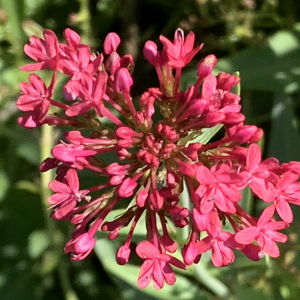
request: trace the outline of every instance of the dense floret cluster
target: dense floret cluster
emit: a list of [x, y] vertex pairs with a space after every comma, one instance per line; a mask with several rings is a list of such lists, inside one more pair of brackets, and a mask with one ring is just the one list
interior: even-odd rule
[[[69, 253], [72, 260], [82, 260], [92, 251], [96, 243], [95, 234], [100, 229], [107, 233], [110, 240], [117, 238], [122, 227], [129, 226], [129, 233], [123, 245], [116, 253], [117, 263], [123, 265], [129, 261], [131, 250], [130, 246], [136, 225], [144, 217], [147, 233], [145, 240], [137, 245], [135, 251], [143, 260], [137, 284], [144, 289], [152, 280], [155, 288], [160, 289], [165, 283], [174, 284], [176, 279], [172, 266], [183, 269], [188, 265], [199, 262], [203, 253], [212, 251], [212, 263], [217, 267], [229, 265], [235, 260], [234, 250], [240, 250], [252, 260], [258, 260], [267, 254], [274, 258], [280, 255], [277, 242], [284, 243], [288, 237], [278, 231], [288, 227], [293, 220], [293, 214], [289, 204], [300, 204], [299, 162], [293, 162], [281, 164], [274, 158], [262, 160], [260, 148], [257, 143], [263, 135], [263, 131], [255, 126], [244, 124], [245, 117], [241, 112], [240, 96], [232, 92], [241, 80], [233, 74], [221, 73], [215, 76], [211, 73], [218, 60], [213, 54], [205, 57], [197, 64], [197, 80], [185, 91], [180, 90], [181, 73], [203, 46], [194, 46], [195, 35], [191, 31], [185, 38], [182, 29], [176, 30], [173, 42], [161, 35], [162, 51], [151, 41], [147, 41], [144, 47], [144, 57], [155, 67], [160, 87], [151, 87], [140, 96], [138, 103], [134, 103], [132, 93], [134, 61], [130, 55], [120, 56], [117, 51], [121, 38], [115, 33], [109, 33], [104, 40], [104, 53], [93, 54], [89, 46], [81, 43], [81, 37], [70, 28], [64, 31], [65, 43], [60, 43], [56, 35], [50, 30], [44, 30], [44, 39], [33, 36], [25, 47], [25, 53], [36, 62], [21, 68], [26, 71], [49, 69], [54, 74], [48, 87], [37, 74], [31, 74], [28, 82], [21, 82], [21, 95], [17, 101], [18, 108], [25, 113], [17, 120], [21, 126], [31, 129], [46, 124], [53, 126], [68, 126], [63, 138], [52, 150], [52, 157], [45, 160], [41, 166], [41, 172], [56, 168], [56, 178], [48, 184], [54, 194], [47, 199], [52, 209], [52, 218], [59, 220], [68, 220], [75, 228], [72, 238], [65, 246], [65, 253]], [[247, 186], [257, 198], [266, 203], [266, 207], [259, 218], [252, 217], [241, 206], [242, 192]], [[189, 235], [181, 250], [182, 261], [171, 255], [180, 247], [169, 232], [169, 223], [178, 228], [189, 227]], [[83, 169], [88, 169], [102, 177], [101, 184], [81, 189], [78, 175]], [[65, 101], [55, 101], [53, 94], [57, 84], [57, 73], [63, 73], [68, 79], [61, 92]], [[126, 203], [124, 213], [112, 221], [105, 219], [119, 203]], [[215, 132], [221, 128], [224, 135], [219, 139], [204, 141], [210, 132]], [[108, 165], [102, 155], [110, 152], [117, 160]], [[185, 207], [180, 197], [184, 191], [188, 198], [189, 205]], [[224, 223], [230, 224], [231, 230], [225, 229]], [[280, 222], [274, 219], [275, 214], [281, 218]]]

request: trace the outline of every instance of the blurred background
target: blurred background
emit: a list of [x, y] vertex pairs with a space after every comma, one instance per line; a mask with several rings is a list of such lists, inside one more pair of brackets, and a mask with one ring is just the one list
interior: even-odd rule
[[[135, 59], [134, 83], [133, 92], [138, 97], [146, 88], [158, 85], [154, 68], [142, 57], [143, 44], [149, 39], [159, 43], [159, 35], [164, 35], [172, 40], [174, 32], [180, 26], [186, 33], [191, 30], [195, 32], [197, 45], [204, 42], [205, 46], [183, 74], [182, 89], [194, 82], [197, 62], [206, 55], [212, 53], [220, 59], [215, 72], [225, 71], [231, 73], [239, 70], [241, 79], [243, 113], [247, 116], [247, 124], [254, 124], [264, 129], [265, 135], [263, 142], [264, 156], [275, 156], [282, 162], [300, 159], [300, 136], [299, 132], [300, 102], [300, 0], [92, 0], [0, 0], [0, 300], [54, 300], [58, 299], [75, 300], [171, 299], [176, 300], [208, 299], [251, 300], [298, 300], [300, 296], [300, 210], [294, 207], [295, 221], [287, 232], [290, 239], [286, 244], [280, 246], [282, 256], [275, 260], [263, 259], [259, 262], [253, 262], [244, 257], [238, 255], [234, 264], [225, 268], [213, 268], [208, 255], [203, 257], [200, 264], [190, 267], [187, 272], [178, 274], [177, 283], [172, 287], [167, 286], [160, 292], [150, 287], [142, 291], [137, 289], [138, 268], [134, 261], [127, 266], [118, 266], [114, 260], [115, 252], [121, 241], [107, 242], [105, 235], [100, 234], [96, 249], [87, 259], [81, 262], [71, 262], [63, 252], [64, 243], [69, 240], [72, 229], [62, 222], [58, 223], [50, 220], [40, 175], [38, 169], [41, 159], [50, 154], [41, 152], [41, 130], [28, 131], [17, 126], [16, 119], [19, 115], [15, 103], [18, 97], [20, 82], [28, 79], [28, 73], [20, 71], [18, 67], [30, 62], [23, 52], [23, 48], [31, 35], [41, 36], [44, 28], [52, 29], [61, 39], [64, 28], [69, 27], [81, 34], [84, 42], [90, 44], [95, 51], [100, 51], [105, 35], [113, 30], [122, 37], [122, 53], [131, 53]], [[254, 215], [260, 212], [262, 208], [254, 199], [251, 208]], [[142, 227], [137, 234], [136, 241], [142, 238], [143, 231]], [[54, 131], [53, 136], [58, 138], [59, 133]], [[91, 180], [90, 175], [86, 175], [85, 180]], [[49, 74], [43, 73], [45, 79]]]

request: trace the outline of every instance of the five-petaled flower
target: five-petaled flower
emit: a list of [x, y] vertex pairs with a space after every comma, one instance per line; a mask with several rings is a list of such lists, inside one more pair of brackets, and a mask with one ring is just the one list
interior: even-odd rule
[[287, 236], [277, 231], [288, 227], [288, 223], [281, 221], [275, 221], [271, 219], [274, 213], [274, 207], [270, 206], [266, 208], [258, 220], [256, 225], [251, 226], [243, 229], [235, 234], [235, 240], [239, 243], [246, 245], [251, 244], [255, 240], [262, 250], [261, 252], [261, 256], [264, 256], [264, 254], [268, 254], [272, 257], [278, 257], [280, 254], [279, 249], [275, 242], [279, 242], [284, 243], [287, 241]]
[[138, 286], [141, 288], [145, 288], [149, 284], [152, 278], [154, 288], [159, 289], [163, 288], [165, 282], [170, 285], [174, 284], [176, 280], [176, 277], [171, 265], [175, 266], [181, 269], [186, 269], [185, 264], [176, 258], [164, 253], [161, 253], [153, 244], [148, 241], [142, 241], [136, 248], [136, 252], [138, 256], [145, 260], [141, 268], [139, 275], [138, 282]]

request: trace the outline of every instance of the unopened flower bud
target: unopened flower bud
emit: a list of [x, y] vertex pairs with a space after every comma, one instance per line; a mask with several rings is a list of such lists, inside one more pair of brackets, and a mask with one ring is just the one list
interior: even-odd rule
[[143, 52], [144, 56], [152, 65], [157, 65], [159, 62], [159, 58], [158, 60], [159, 54], [157, 49], [157, 45], [153, 42], [151, 41], [147, 41], [144, 46]]
[[112, 32], [108, 34], [105, 39], [104, 42], [103, 46], [105, 54], [111, 54], [112, 52], [116, 52], [117, 49], [121, 41], [119, 36], [116, 33]]
[[119, 265], [124, 265], [128, 263], [131, 251], [129, 247], [124, 245], [125, 246], [120, 247], [117, 252], [116, 255], [116, 260]]
[[120, 93], [122, 93], [129, 94], [130, 92], [131, 87], [133, 84], [133, 80], [127, 68], [121, 68], [117, 70], [115, 74], [115, 80], [114, 82], [116, 91]]
[[210, 54], [202, 59], [198, 64], [197, 66], [198, 70], [197, 75], [199, 78], [201, 80], [210, 74], [211, 74], [212, 70], [215, 66], [217, 63], [217, 59], [214, 54]]

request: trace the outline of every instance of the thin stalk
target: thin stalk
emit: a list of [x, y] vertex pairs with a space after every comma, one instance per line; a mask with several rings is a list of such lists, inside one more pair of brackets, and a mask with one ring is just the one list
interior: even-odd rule
[[[48, 187], [49, 182], [53, 179], [53, 171], [46, 172], [41, 172], [41, 200], [43, 205], [45, 216], [46, 226], [48, 231], [51, 247], [52, 245], [53, 255], [61, 256], [58, 254], [62, 251], [61, 242], [56, 237], [59, 236], [58, 231], [53, 220], [49, 216], [47, 212], [49, 205], [47, 199], [51, 194], [50, 190]], [[69, 278], [68, 270], [67, 265], [64, 261], [57, 263], [57, 268], [60, 282], [64, 296], [64, 300], [79, 300], [75, 292], [72, 288]], [[49, 156], [49, 154], [54, 144], [54, 131], [52, 127], [47, 125], [42, 126], [41, 135], [40, 147], [41, 151], [41, 159], [42, 161]]]
[[199, 281], [201, 283], [205, 286], [212, 292], [219, 297], [223, 299], [228, 299], [230, 294], [230, 291], [228, 287], [222, 282], [210, 274], [208, 270], [200, 263], [195, 265], [195, 273], [196, 277]]
[[25, 39], [25, 34], [22, 27], [22, 18], [23, 20], [22, 12], [24, 11], [23, 6], [23, 1], [15, 0], [0, 0], [0, 5], [8, 17], [8, 28], [7, 37], [13, 46], [13, 51], [15, 56], [17, 57], [16, 64], [19, 65], [23, 55], [23, 47]]
[[91, 16], [89, 5], [89, 0], [78, 0], [78, 1], [80, 4], [80, 8], [78, 14], [78, 21], [82, 31], [81, 38], [82, 36], [82, 42], [91, 44], [93, 33], [92, 35]]

